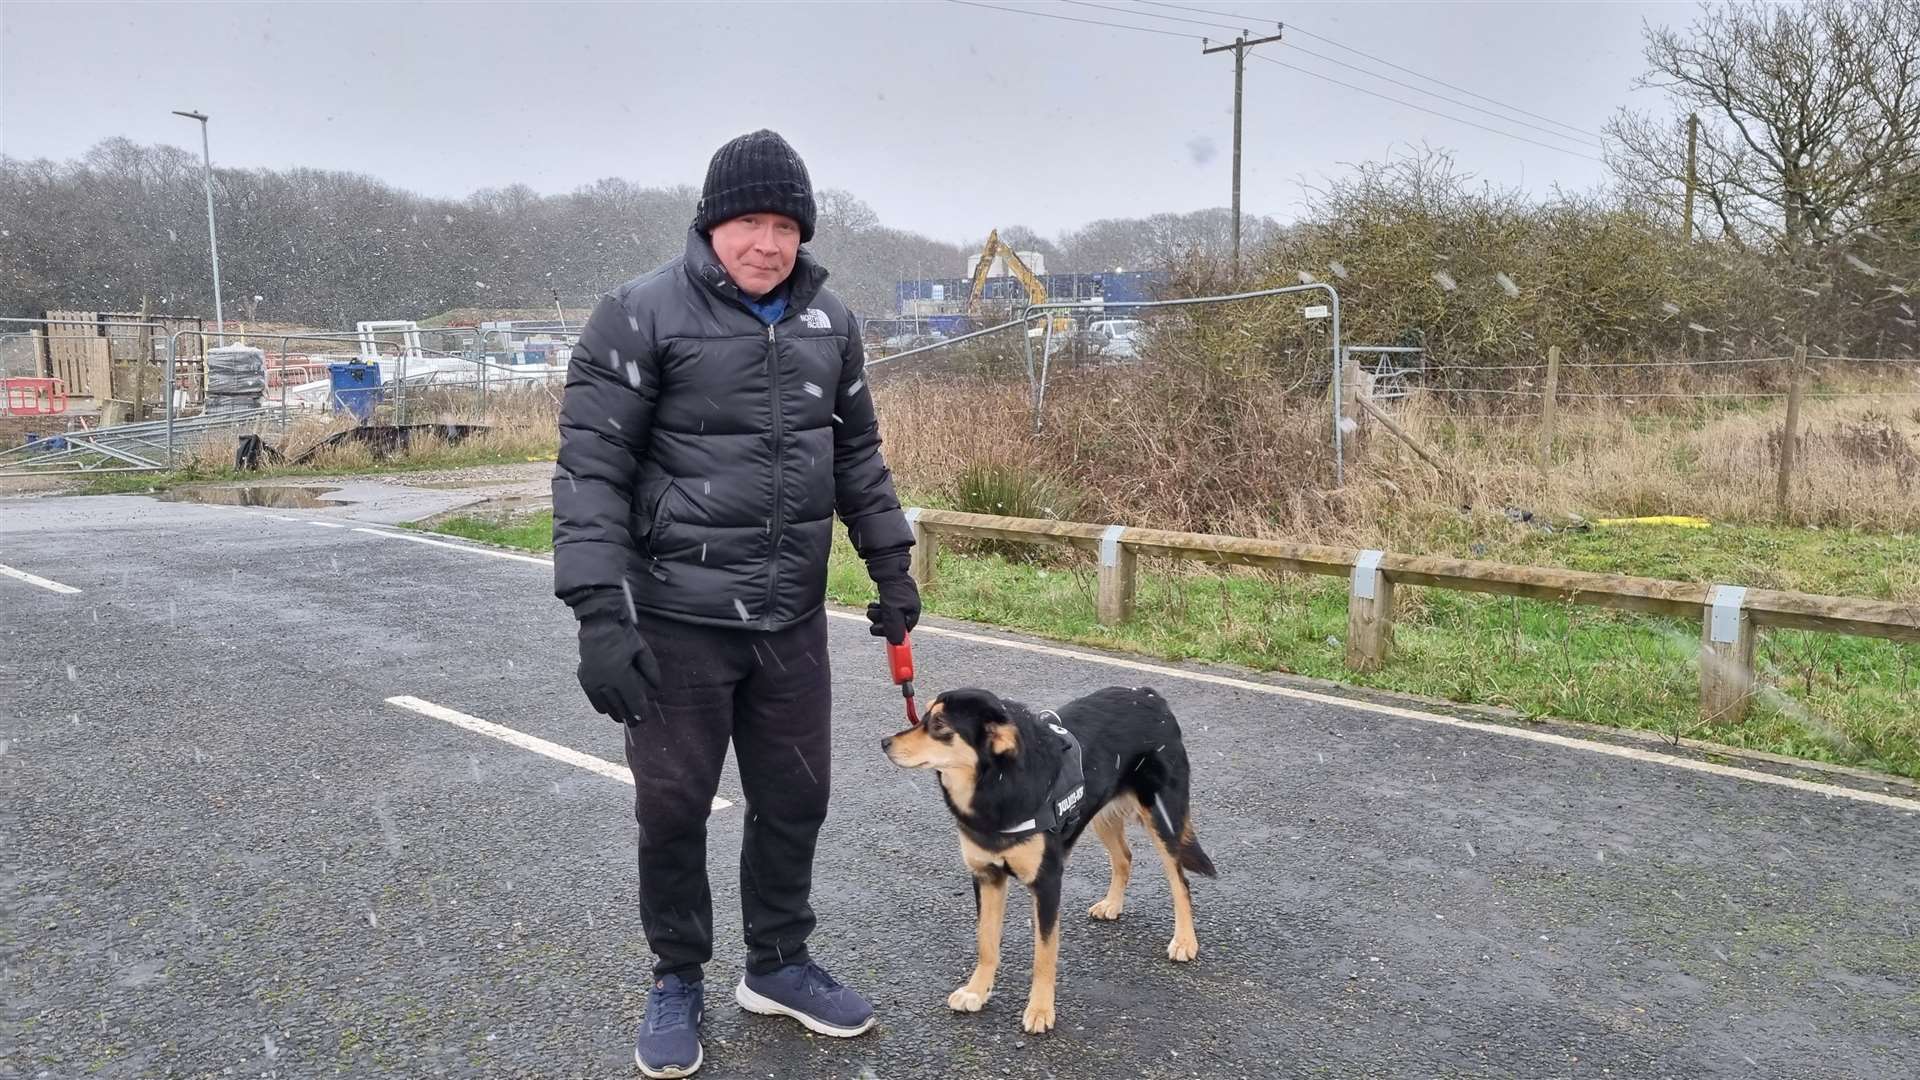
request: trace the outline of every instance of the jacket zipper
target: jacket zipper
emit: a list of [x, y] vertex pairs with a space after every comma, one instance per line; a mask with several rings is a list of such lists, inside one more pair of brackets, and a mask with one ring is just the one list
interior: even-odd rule
[[773, 516], [769, 524], [769, 558], [765, 605], [762, 617], [763, 629], [771, 629], [776, 594], [779, 563], [779, 547], [784, 529], [784, 414], [781, 395], [781, 377], [778, 359], [775, 327], [769, 323], [767, 330], [771, 406], [772, 412], [774, 484]]

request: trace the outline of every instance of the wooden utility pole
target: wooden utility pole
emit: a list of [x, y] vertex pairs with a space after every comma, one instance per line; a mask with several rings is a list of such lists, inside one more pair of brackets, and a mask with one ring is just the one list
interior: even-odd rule
[[1209, 46], [1203, 38], [1203, 55], [1229, 51], [1233, 51], [1235, 63], [1232, 180], [1232, 214], [1233, 230], [1232, 253], [1232, 279], [1237, 283], [1240, 277], [1241, 217], [1242, 108], [1245, 54], [1253, 46], [1282, 40], [1283, 24], [1276, 23], [1276, 34], [1256, 39], [1248, 39], [1244, 32], [1231, 43], [1219, 46]]
[[1696, 160], [1697, 136], [1699, 122], [1697, 113], [1690, 113], [1688, 120], [1688, 144], [1685, 181], [1685, 195], [1683, 236], [1686, 242], [1691, 243], [1694, 235], [1694, 205], [1697, 182]]

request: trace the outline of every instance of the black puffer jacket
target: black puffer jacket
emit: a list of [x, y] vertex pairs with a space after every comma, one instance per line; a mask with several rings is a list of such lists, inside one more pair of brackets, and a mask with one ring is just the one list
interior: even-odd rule
[[572, 354], [560, 420], [560, 447], [554, 483], [555, 593], [571, 605], [625, 582], [637, 610], [680, 621], [774, 631], [813, 615], [823, 604], [832, 518], [837, 511], [863, 559], [898, 559], [913, 543], [883, 457], [857, 326], [839, 299], [822, 287], [828, 273], [803, 250], [788, 281], [786, 313], [770, 328], [747, 307], [699, 230], [690, 231], [685, 255], [601, 298]]

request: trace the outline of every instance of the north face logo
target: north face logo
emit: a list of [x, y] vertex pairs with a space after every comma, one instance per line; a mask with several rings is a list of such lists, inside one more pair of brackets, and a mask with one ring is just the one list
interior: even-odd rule
[[831, 329], [831, 322], [829, 317], [823, 310], [816, 308], [807, 308], [802, 315], [802, 320], [806, 326], [816, 329]]

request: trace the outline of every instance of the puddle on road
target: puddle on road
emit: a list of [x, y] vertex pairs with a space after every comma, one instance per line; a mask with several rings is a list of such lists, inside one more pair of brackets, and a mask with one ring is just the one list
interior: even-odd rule
[[165, 492], [156, 497], [162, 501], [253, 507], [308, 509], [339, 508], [344, 503], [320, 497], [337, 489], [293, 486], [231, 486], [225, 487], [184, 487]]

